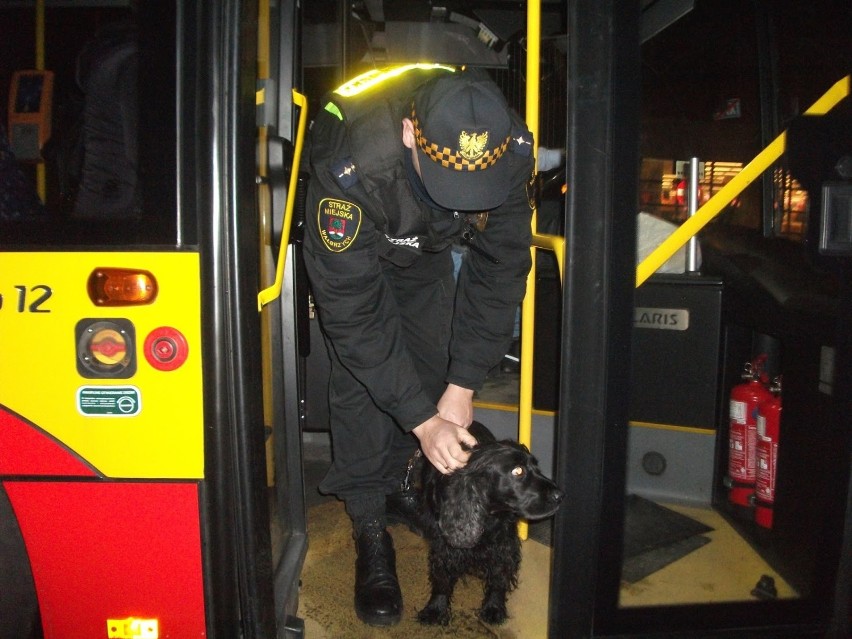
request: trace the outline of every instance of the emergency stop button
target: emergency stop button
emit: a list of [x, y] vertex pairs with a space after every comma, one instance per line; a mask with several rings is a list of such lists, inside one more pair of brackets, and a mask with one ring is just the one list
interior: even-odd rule
[[188, 343], [180, 331], [171, 327], [161, 327], [152, 331], [146, 338], [143, 351], [146, 359], [153, 368], [163, 371], [171, 371], [176, 369], [184, 363], [188, 355]]

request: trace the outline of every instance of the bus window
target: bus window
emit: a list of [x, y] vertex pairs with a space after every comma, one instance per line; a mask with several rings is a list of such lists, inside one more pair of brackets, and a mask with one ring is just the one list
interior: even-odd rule
[[[704, 177], [700, 176], [699, 199], [701, 204], [714, 194], [762, 148], [760, 132], [760, 107], [756, 64], [744, 64], [745, 60], [756, 61], [755, 19], [750, 5], [727, 3], [730, 7], [699, 7], [644, 44], [642, 51], [642, 117], [640, 201], [644, 211], [675, 222], [682, 222], [687, 215], [686, 188], [683, 162], [697, 156], [704, 164]], [[724, 223], [758, 229], [761, 225], [760, 190], [753, 184], [721, 217]], [[710, 50], [698, 49], [689, 44], [696, 39], [707, 40]]]
[[16, 143], [8, 128], [17, 171], [24, 176], [31, 194], [43, 202], [43, 215], [9, 213], [5, 217], [0, 238], [5, 246], [44, 243], [54, 246], [112, 246], [124, 244], [175, 245], [181, 235], [177, 233], [176, 126], [176, 11], [173, 3], [95, 3], [84, 7], [47, 6], [44, 16], [44, 36], [42, 44], [34, 39], [36, 12], [30, 7], [0, 5], [0, 25], [7, 40], [4, 50], [9, 52], [0, 75], [0, 118], [11, 125], [18, 114], [7, 112], [10, 95], [17, 95], [13, 81], [14, 72], [37, 67], [36, 49], [43, 46], [43, 66], [53, 80], [52, 112], [50, 137], [32, 149]]
[[[829, 171], [794, 172], [792, 138], [809, 147], [807, 157], [833, 167], [839, 154], [814, 138], [793, 135], [806, 110], [850, 71], [849, 8], [828, 0], [802, 4], [723, 1], [701, 4], [643, 44], [639, 210], [679, 224], [687, 220], [690, 160], [698, 158], [698, 207], [703, 206], [787, 129], [785, 154], [744, 189], [698, 235], [704, 261], [692, 278], [658, 277], [637, 288], [632, 349], [633, 366], [630, 445], [625, 520], [635, 525], [645, 517], [662, 526], [657, 512], [637, 517], [635, 495], [693, 508], [700, 516], [713, 512], [716, 540], [733, 527], [728, 553], [738, 556], [737, 570], [726, 570], [719, 559], [707, 573], [690, 573], [690, 581], [713, 583], [713, 593], [661, 588], [638, 569], [630, 542], [636, 531], [627, 527], [619, 604], [628, 616], [636, 607], [750, 600], [765, 595], [757, 579], [761, 574], [775, 580], [769, 597], [804, 607], [826, 595], [823, 553], [831, 551], [830, 542], [800, 522], [827, 520], [838, 515], [828, 496], [843, 490], [843, 479], [811, 501], [808, 482], [828, 486], [830, 473], [806, 467], [803, 441], [830, 441], [813, 458], [828, 459], [843, 441], [813, 425], [832, 421], [817, 414], [830, 391], [820, 390], [819, 366], [832, 371], [841, 289], [836, 275], [809, 245], [822, 183], [832, 179]], [[757, 360], [766, 398], [784, 402], [784, 441], [781, 445], [779, 517], [772, 523], [754, 485], [742, 490], [737, 483], [757, 466], [756, 444], [742, 444], [730, 406], [737, 406], [734, 389], [740, 389], [745, 361]], [[834, 112], [817, 118], [839, 139], [846, 125]], [[761, 460], [765, 492], [770, 474], [768, 457]], [[806, 515], [795, 510], [805, 500], [817, 505]], [[841, 467], [844, 462], [824, 461], [822, 468]], [[703, 544], [698, 531], [692, 543]], [[796, 412], [806, 405], [807, 417]]]
[[[694, 10], [642, 46], [642, 76], [643, 88], [640, 202], [645, 211], [681, 223], [687, 214], [684, 198], [685, 177], [678, 163], [696, 156], [704, 164], [699, 186], [699, 206], [705, 202], [849, 70], [850, 58], [848, 43], [848, 9], [841, 3], [823, 1], [811, 3], [696, 3]], [[801, 241], [805, 238], [809, 196], [781, 161], [734, 200], [716, 220], [720, 224], [756, 230], [766, 235]], [[707, 42], [707, 48], [691, 46], [694, 41]]]

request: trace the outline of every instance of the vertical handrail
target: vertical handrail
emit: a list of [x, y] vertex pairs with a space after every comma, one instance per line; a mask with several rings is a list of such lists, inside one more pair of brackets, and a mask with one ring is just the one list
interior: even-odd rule
[[[522, 306], [520, 384], [519, 392], [518, 437], [520, 442], [531, 447], [533, 360], [536, 267], [535, 265], [536, 249], [532, 245], [531, 250], [532, 265], [527, 278], [527, 287]], [[526, 107], [526, 123], [533, 136], [533, 153], [537, 165], [538, 145], [539, 103], [540, 31], [540, 0], [529, 0], [527, 14]], [[519, 536], [525, 540], [528, 535], [528, 524], [522, 520], [519, 524]], [[535, 235], [537, 228], [537, 211], [533, 209], [532, 222], [532, 231]]]
[[[692, 157], [689, 166], [688, 213], [689, 217], [694, 216], [699, 207], [699, 161], [697, 157]], [[687, 254], [686, 272], [693, 273], [698, 272], [698, 239], [694, 236], [690, 238]]]
[[307, 119], [307, 98], [293, 89], [292, 91], [293, 101], [300, 109], [300, 111], [290, 178], [279, 249], [275, 280], [273, 284], [258, 293], [258, 312], [261, 312], [264, 306], [280, 296], [283, 284], [285, 262], [293, 210], [295, 203], [301, 154], [303, 145]]

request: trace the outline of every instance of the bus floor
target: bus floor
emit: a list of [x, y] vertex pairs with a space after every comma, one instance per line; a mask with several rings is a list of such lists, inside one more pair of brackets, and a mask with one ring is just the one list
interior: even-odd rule
[[[498, 627], [485, 625], [474, 616], [482, 595], [481, 582], [472, 578], [460, 584], [453, 599], [454, 618], [447, 629], [420, 626], [414, 617], [428, 599], [428, 580], [426, 572], [427, 543], [402, 526], [393, 526], [391, 532], [397, 552], [397, 564], [405, 607], [401, 624], [388, 628], [375, 628], [362, 624], [354, 615], [353, 604], [355, 554], [350, 525], [340, 502], [317, 493], [317, 486], [330, 462], [330, 447], [327, 433], [305, 433], [303, 444], [306, 495], [308, 510], [308, 550], [302, 574], [298, 614], [305, 622], [305, 636], [311, 639], [358, 639], [387, 638], [422, 639], [451, 636], [467, 639], [544, 639], [547, 635], [548, 598], [551, 548], [546, 544], [529, 537], [522, 544], [523, 555], [519, 586], [509, 599], [509, 621]], [[642, 606], [747, 600], [753, 600], [752, 590], [764, 574], [774, 578], [779, 597], [795, 597], [795, 592], [718, 513], [711, 509], [668, 504], [669, 508], [686, 515], [710, 527], [709, 542], [680, 559], [633, 583], [622, 582], [619, 602], [624, 606]]]

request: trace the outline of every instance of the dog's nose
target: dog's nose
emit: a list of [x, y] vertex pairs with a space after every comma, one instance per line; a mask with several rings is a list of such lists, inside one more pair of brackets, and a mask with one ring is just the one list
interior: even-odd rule
[[550, 494], [550, 499], [557, 504], [561, 503], [564, 497], [564, 493], [558, 489], [553, 489]]

